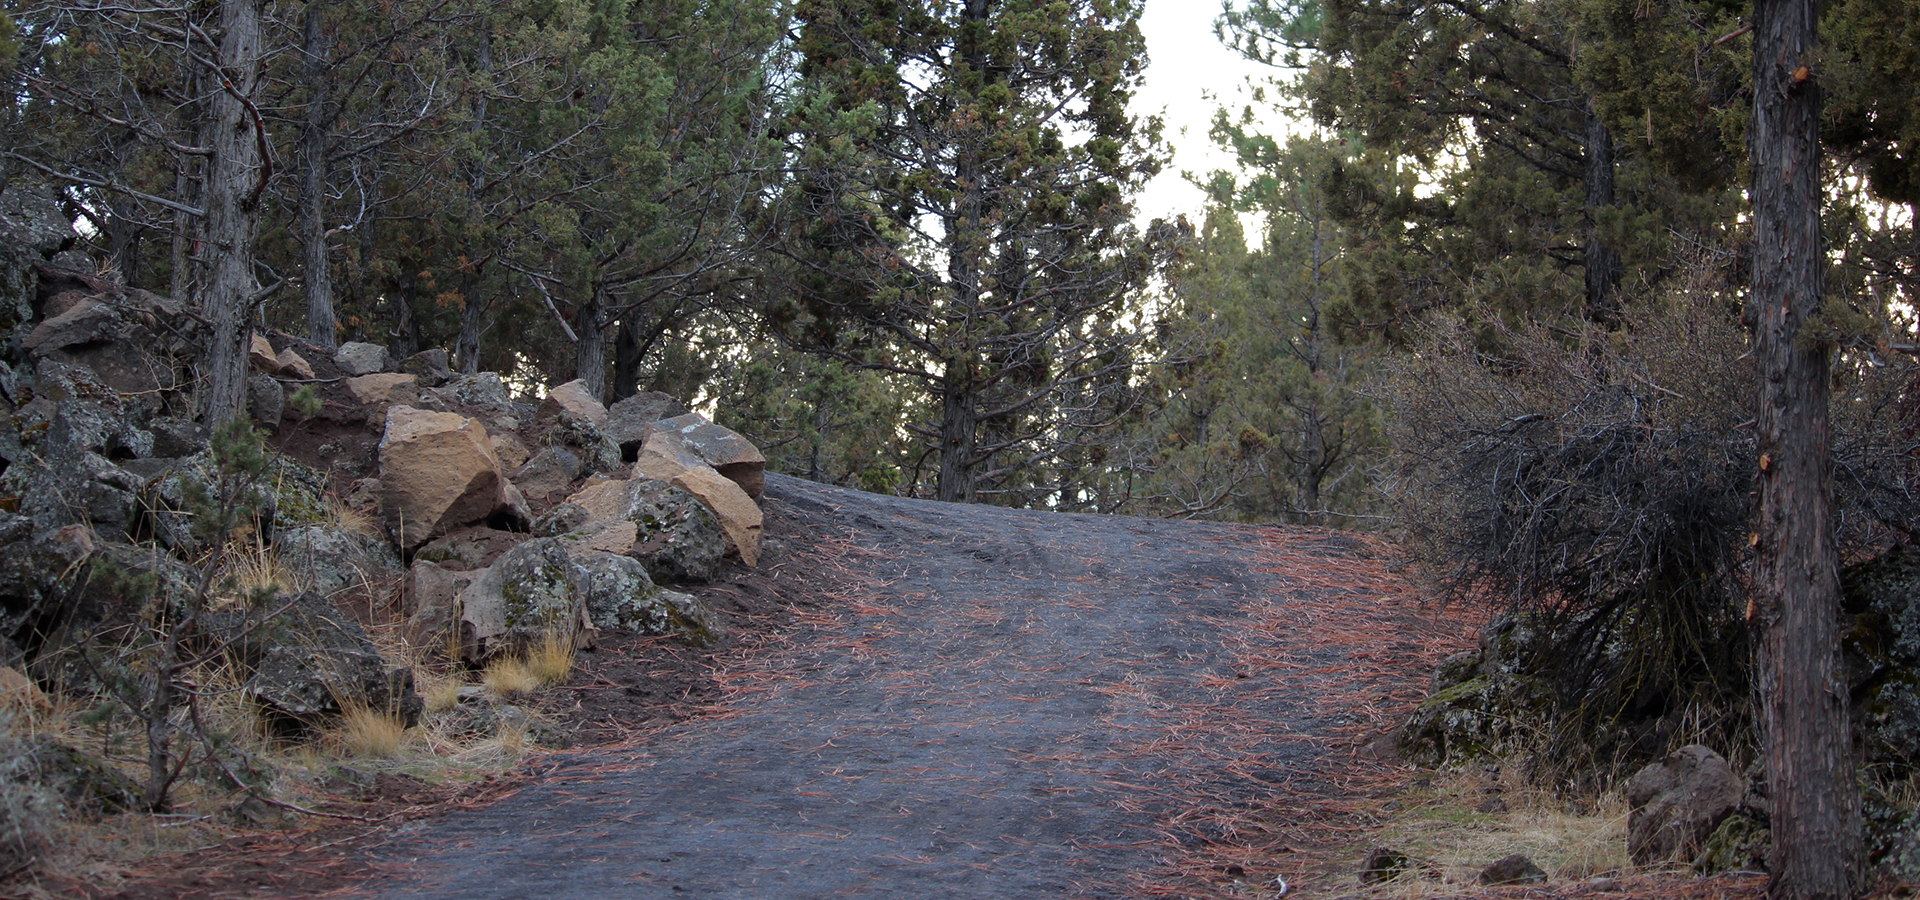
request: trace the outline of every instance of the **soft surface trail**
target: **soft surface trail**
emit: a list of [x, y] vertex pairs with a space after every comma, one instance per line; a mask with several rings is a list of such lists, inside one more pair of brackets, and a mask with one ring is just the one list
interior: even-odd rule
[[381, 874], [352, 893], [387, 898], [997, 898], [1137, 896], [1144, 872], [1164, 871], [1179, 847], [1216, 838], [1185, 814], [1198, 806], [1259, 805], [1296, 779], [1310, 779], [1325, 746], [1354, 721], [1351, 708], [1327, 701], [1360, 656], [1401, 652], [1316, 637], [1307, 609], [1363, 608], [1376, 597], [1326, 604], [1327, 595], [1366, 589], [1367, 579], [1339, 574], [1372, 566], [1360, 543], [1332, 532], [1048, 513], [909, 501], [771, 477], [766, 507], [819, 539], [794, 542], [788, 553], [840, 553], [840, 564], [861, 576], [803, 637], [752, 656], [726, 679], [741, 690], [724, 713], [687, 721], [620, 748], [561, 757], [543, 777], [501, 802], [437, 819], [389, 843], [376, 854]]

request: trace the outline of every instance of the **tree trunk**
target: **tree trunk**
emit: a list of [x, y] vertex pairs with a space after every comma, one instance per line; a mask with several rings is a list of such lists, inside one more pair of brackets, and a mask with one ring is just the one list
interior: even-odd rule
[[251, 305], [259, 287], [253, 272], [255, 239], [265, 172], [252, 101], [257, 94], [262, 54], [263, 34], [261, 0], [220, 0], [219, 88], [210, 99], [212, 164], [206, 187], [206, 232], [210, 262], [203, 305], [212, 324], [199, 411], [208, 425], [216, 427], [244, 414], [247, 351], [251, 335]]
[[968, 363], [964, 361], [949, 361], [941, 388], [943, 409], [939, 439], [940, 460], [936, 486], [936, 499], [948, 502], [973, 502], [976, 498], [973, 472], [977, 424], [976, 396]]
[[312, 93], [303, 125], [302, 146], [303, 165], [301, 237], [304, 253], [303, 279], [309, 338], [323, 348], [332, 349], [336, 346], [337, 331], [325, 216], [327, 171], [326, 150], [327, 106], [327, 46], [321, 26], [321, 16], [325, 6], [323, 0], [309, 0], [305, 14], [304, 43], [308, 81]]
[[601, 322], [609, 305], [605, 288], [597, 283], [592, 290], [587, 304], [582, 308], [577, 325], [575, 378], [582, 381], [584, 388], [596, 399], [606, 403], [605, 325]]
[[1615, 202], [1615, 172], [1614, 145], [1609, 131], [1589, 101], [1586, 114], [1585, 171], [1586, 244], [1585, 265], [1586, 318], [1590, 321], [1610, 329], [1618, 322], [1619, 312], [1617, 289], [1622, 273], [1622, 265], [1618, 254], [1600, 235], [1598, 218], [1601, 210], [1611, 208]]
[[1755, 9], [1755, 106], [1749, 136], [1753, 167], [1755, 348], [1759, 385], [1760, 512], [1754, 626], [1760, 630], [1757, 665], [1773, 834], [1768, 896], [1774, 900], [1842, 900], [1853, 896], [1863, 855], [1860, 804], [1850, 749], [1849, 699], [1839, 657], [1839, 600], [1829, 440], [1829, 349], [1798, 337], [1800, 329], [1820, 308], [1824, 286], [1820, 222], [1819, 90], [1813, 74], [1817, 3], [1812, 0], [1758, 0]]
[[638, 329], [632, 318], [638, 313], [630, 311], [620, 322], [615, 339], [615, 357], [612, 389], [609, 403], [616, 403], [637, 393], [639, 371], [643, 356]]

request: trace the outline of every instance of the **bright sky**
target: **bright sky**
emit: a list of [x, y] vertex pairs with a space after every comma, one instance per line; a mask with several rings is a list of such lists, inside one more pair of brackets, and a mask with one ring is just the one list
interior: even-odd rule
[[1134, 101], [1135, 114], [1164, 113], [1164, 138], [1175, 150], [1173, 161], [1136, 199], [1138, 222], [1185, 213], [1197, 227], [1206, 196], [1180, 175], [1183, 170], [1202, 176], [1211, 170], [1230, 167], [1231, 158], [1217, 149], [1207, 135], [1215, 111], [1224, 105], [1237, 113], [1247, 102], [1243, 88], [1249, 76], [1263, 81], [1276, 70], [1249, 61], [1219, 43], [1213, 33], [1213, 21], [1219, 12], [1218, 0], [1148, 0], [1141, 22], [1150, 58], [1144, 84]]

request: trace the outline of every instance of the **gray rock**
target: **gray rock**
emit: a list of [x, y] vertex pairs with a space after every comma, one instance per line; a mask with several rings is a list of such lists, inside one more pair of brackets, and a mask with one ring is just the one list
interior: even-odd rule
[[1497, 861], [1481, 871], [1478, 877], [1479, 884], [1491, 886], [1525, 884], [1545, 884], [1548, 880], [1547, 873], [1524, 854], [1512, 854]]
[[657, 392], [642, 392], [615, 403], [608, 409], [609, 421], [605, 430], [608, 437], [617, 443], [625, 460], [630, 461], [635, 459], [651, 428], [655, 423], [674, 417], [688, 414], [691, 410], [682, 402], [668, 394]]
[[0, 512], [0, 639], [26, 641], [33, 626], [63, 618], [81, 567], [95, 552], [95, 536], [86, 526], [73, 525], [55, 529], [37, 529], [31, 519], [12, 513]]
[[15, 775], [54, 792], [69, 809], [89, 814], [114, 813], [132, 809], [141, 801], [143, 791], [140, 785], [107, 762], [43, 734], [27, 739], [20, 750], [26, 758], [26, 766]]
[[1691, 745], [1674, 752], [1662, 761], [1643, 768], [1628, 781], [1629, 821], [1629, 852], [1635, 863], [1643, 865], [1675, 859], [1691, 860], [1722, 821], [1739, 807], [1746, 793], [1745, 780], [1735, 773], [1725, 759], [1705, 746]]
[[576, 503], [564, 502], [558, 504], [536, 519], [532, 524], [531, 528], [533, 535], [541, 537], [552, 537], [561, 535], [574, 530], [588, 523], [592, 516], [586, 508]]
[[657, 583], [710, 582], [716, 578], [727, 546], [716, 516], [704, 503], [686, 491], [655, 479], [637, 478], [626, 481], [593, 483], [575, 494], [570, 500], [588, 510], [591, 522], [633, 522], [636, 526], [635, 542], [630, 554], [641, 560]]
[[526, 535], [483, 527], [473, 527], [452, 532], [421, 547], [414, 555], [414, 560], [431, 562], [455, 571], [476, 571], [487, 568], [515, 546], [527, 539]]
[[517, 545], [482, 573], [460, 594], [458, 627], [462, 658], [478, 664], [500, 655], [522, 653], [551, 636], [574, 646], [580, 646], [590, 625], [586, 612], [587, 574], [580, 565], [573, 561], [558, 538], [537, 538]]
[[694, 597], [660, 588], [654, 584], [642, 563], [630, 557], [611, 553], [589, 551], [574, 555], [587, 575], [587, 612], [594, 625], [601, 628], [626, 630], [652, 635], [674, 635], [690, 645], [705, 646], [719, 639], [722, 629], [719, 619]]
[[[757, 447], [736, 432], [714, 423], [698, 413], [691, 413], [661, 421], [652, 427], [655, 432], [666, 430], [677, 432], [684, 444], [698, 459], [741, 487], [750, 497], [759, 498], [765, 491], [764, 457]], [[650, 441], [642, 447], [652, 446]]]
[[514, 406], [504, 383], [498, 374], [489, 372], [458, 376], [434, 391], [448, 401], [464, 406], [486, 411], [511, 410]]
[[363, 592], [369, 598], [383, 598], [397, 585], [402, 573], [400, 557], [389, 542], [377, 536], [321, 525], [305, 525], [277, 530], [275, 544], [281, 563], [299, 574], [304, 585], [330, 598], [346, 592]]
[[1412, 859], [1404, 854], [1389, 848], [1377, 847], [1372, 849], [1362, 864], [1359, 879], [1362, 884], [1373, 885], [1393, 880], [1414, 869], [1416, 865]]
[[61, 214], [52, 190], [42, 185], [19, 181], [0, 186], [0, 333], [5, 333], [32, 318], [38, 277], [33, 263], [49, 257], [74, 238], [71, 219]]
[[391, 371], [393, 367], [392, 357], [384, 346], [361, 342], [348, 342], [342, 344], [334, 354], [334, 362], [347, 376], [359, 376], [382, 372]]
[[1520, 749], [1522, 740], [1532, 735], [1528, 724], [1544, 721], [1551, 706], [1552, 691], [1542, 679], [1517, 675], [1493, 674], [1481, 675], [1432, 694], [1420, 704], [1399, 731], [1397, 741], [1400, 754], [1410, 764], [1432, 767], [1455, 766], [1475, 761], [1498, 758]]
[[424, 703], [415, 689], [411, 667], [389, 665], [356, 621], [313, 591], [305, 591], [291, 598], [273, 600], [260, 610], [214, 611], [206, 615], [208, 639], [228, 648], [229, 658], [238, 658], [249, 675], [242, 690], [261, 706], [269, 721], [284, 732], [310, 729], [354, 706], [394, 713], [410, 726], [417, 723]]
[[416, 375], [422, 387], [436, 387], [442, 385], [455, 378], [456, 374], [450, 369], [448, 352], [443, 349], [435, 348], [414, 354], [401, 362], [399, 368], [401, 372]]
[[543, 504], [555, 498], [564, 497], [570, 490], [574, 482], [585, 473], [586, 466], [579, 456], [564, 447], [550, 446], [540, 451], [525, 463], [508, 474], [509, 479], [530, 503]]
[[259, 425], [270, 430], [278, 429], [282, 419], [286, 398], [286, 391], [279, 381], [268, 375], [256, 373], [247, 378], [247, 407], [249, 415]]

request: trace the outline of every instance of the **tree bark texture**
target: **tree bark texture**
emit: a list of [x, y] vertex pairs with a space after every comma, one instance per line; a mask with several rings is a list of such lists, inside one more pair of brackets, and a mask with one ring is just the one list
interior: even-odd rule
[[1585, 288], [1588, 321], [1610, 328], [1618, 321], [1619, 311], [1617, 288], [1622, 276], [1622, 263], [1618, 252], [1606, 243], [1600, 232], [1600, 210], [1613, 207], [1615, 203], [1615, 150], [1610, 131], [1589, 102], [1586, 115], [1585, 159], [1586, 167], [1584, 182], [1586, 215]]
[[209, 105], [213, 126], [210, 138], [212, 161], [206, 185], [205, 252], [209, 257], [203, 305], [212, 324], [199, 411], [208, 425], [217, 427], [244, 413], [247, 351], [251, 335], [251, 307], [259, 288], [254, 272], [254, 248], [265, 177], [260, 135], [254, 107], [260, 77], [263, 43], [261, 0], [220, 0], [221, 36]]
[[965, 360], [948, 362], [942, 393], [943, 410], [939, 435], [939, 468], [936, 484], [936, 499], [947, 502], [973, 502], [976, 498], [973, 470], [976, 443], [978, 398], [973, 388], [969, 364]]
[[333, 284], [327, 245], [326, 210], [328, 97], [326, 56], [328, 49], [321, 21], [324, 4], [319, 0], [311, 0], [305, 13], [304, 36], [307, 75], [311, 92], [302, 137], [303, 176], [301, 198], [302, 211], [301, 233], [304, 255], [303, 281], [309, 339], [324, 348], [333, 349], [337, 341]]
[[1749, 135], [1753, 166], [1755, 350], [1759, 381], [1758, 427], [1761, 489], [1755, 613], [1760, 701], [1772, 820], [1769, 896], [1775, 900], [1839, 900], [1853, 896], [1863, 854], [1860, 805], [1850, 750], [1849, 699], [1839, 660], [1839, 597], [1829, 438], [1829, 350], [1800, 336], [1800, 330], [1822, 305], [1824, 260], [1820, 237], [1819, 93], [1813, 67], [1817, 0], [1758, 0], [1755, 11], [1755, 107]]

